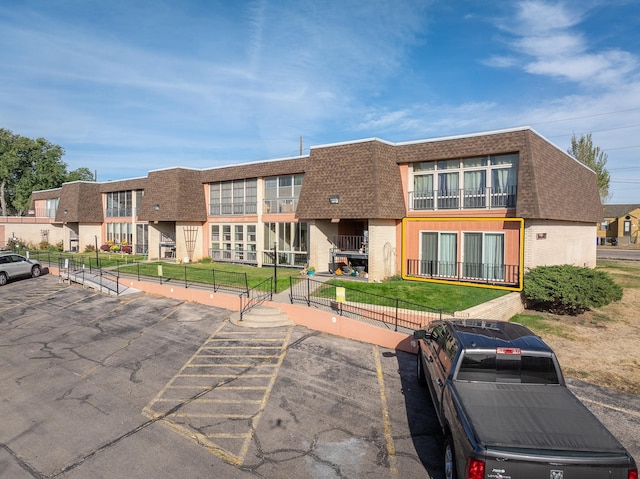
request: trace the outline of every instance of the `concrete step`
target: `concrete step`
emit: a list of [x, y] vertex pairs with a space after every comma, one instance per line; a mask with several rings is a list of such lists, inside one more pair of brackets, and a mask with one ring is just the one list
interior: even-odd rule
[[236, 312], [231, 315], [230, 320], [233, 324], [244, 327], [253, 328], [270, 328], [294, 325], [294, 322], [289, 319], [286, 313], [283, 313], [279, 308], [268, 306], [259, 306], [252, 309], [248, 312], [244, 314], [242, 320], [240, 320], [240, 313]]

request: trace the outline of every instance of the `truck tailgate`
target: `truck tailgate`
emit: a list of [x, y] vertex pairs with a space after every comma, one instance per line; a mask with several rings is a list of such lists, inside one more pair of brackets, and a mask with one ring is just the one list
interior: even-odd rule
[[458, 399], [470, 420], [477, 440], [486, 448], [512, 448], [538, 450], [559, 451], [574, 453], [587, 452], [612, 456], [625, 456], [625, 450], [619, 442], [591, 412], [565, 387], [552, 385], [488, 383], [471, 383], [463, 381], [455, 381], [455, 389], [459, 391]]

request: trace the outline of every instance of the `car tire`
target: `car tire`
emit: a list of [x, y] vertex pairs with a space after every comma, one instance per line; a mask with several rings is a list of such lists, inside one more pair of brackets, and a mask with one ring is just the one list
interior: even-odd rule
[[41, 274], [41, 270], [40, 266], [36, 265], [34, 265], [31, 270], [31, 277], [34, 278], [39, 277]]
[[423, 386], [427, 384], [426, 379], [423, 363], [422, 365], [422, 353], [420, 348], [417, 355], [416, 370], [416, 371], [418, 383]]
[[450, 435], [447, 435], [444, 444], [444, 452], [443, 459], [444, 471], [444, 475], [445, 479], [456, 479], [457, 475], [454, 448], [452, 439]]
[[0, 272], [0, 286], [2, 286], [6, 284], [7, 282], [7, 277], [6, 273], [2, 272], [1, 274]]

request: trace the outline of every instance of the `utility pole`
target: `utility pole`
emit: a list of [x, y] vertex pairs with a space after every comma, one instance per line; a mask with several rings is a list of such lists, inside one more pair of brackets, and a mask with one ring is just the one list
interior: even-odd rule
[[299, 145], [300, 156], [302, 156], [303, 152], [303, 139], [301, 135], [300, 137], [300, 147]]

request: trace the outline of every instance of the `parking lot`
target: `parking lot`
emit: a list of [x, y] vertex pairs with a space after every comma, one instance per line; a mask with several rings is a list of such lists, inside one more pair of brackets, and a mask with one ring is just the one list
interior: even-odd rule
[[[256, 330], [238, 327], [227, 321], [232, 311], [141, 294], [117, 298], [59, 282], [57, 276], [47, 276], [8, 283], [0, 289], [0, 477], [17, 478], [299, 478], [396, 478], [441, 477], [439, 428], [427, 393], [415, 381], [415, 356], [313, 331], [301, 326]], [[619, 396], [575, 382], [576, 391], [637, 458], [640, 402], [636, 396]]]

